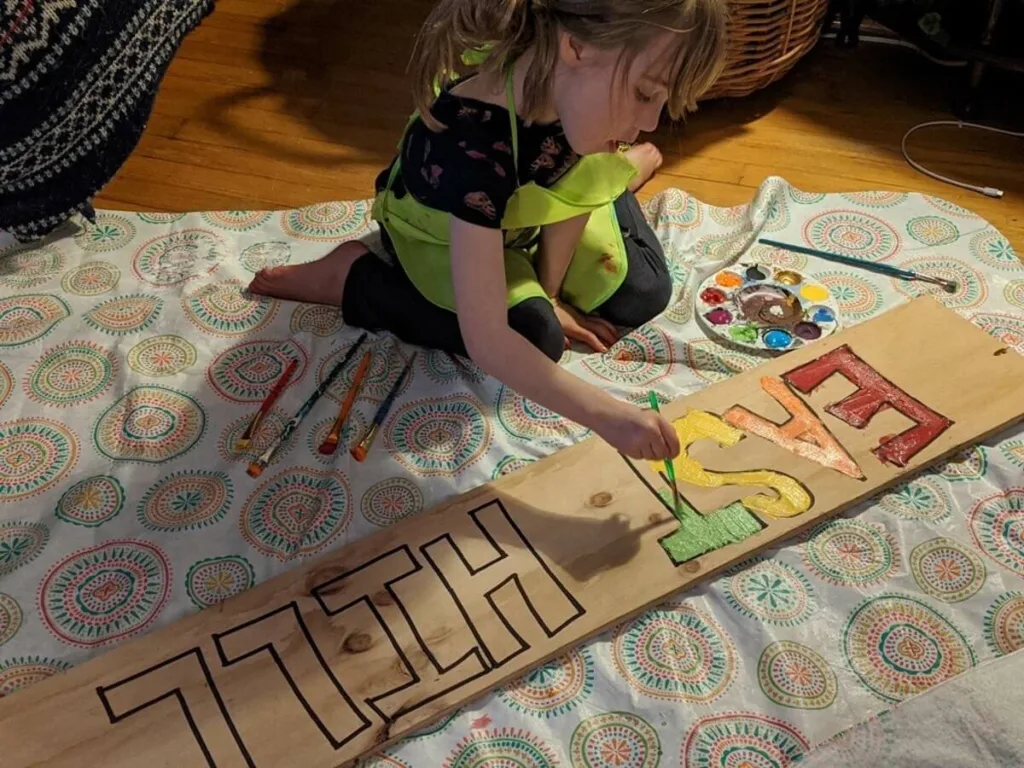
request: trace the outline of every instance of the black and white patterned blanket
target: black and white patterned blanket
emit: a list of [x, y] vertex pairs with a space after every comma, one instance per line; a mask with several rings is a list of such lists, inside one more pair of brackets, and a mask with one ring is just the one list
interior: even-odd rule
[[19, 240], [32, 240], [50, 233], [77, 212], [91, 213], [90, 199], [111, 179], [135, 146], [147, 122], [159, 82], [183, 38], [212, 10], [214, 0], [0, 0], [0, 230], [11, 231]]

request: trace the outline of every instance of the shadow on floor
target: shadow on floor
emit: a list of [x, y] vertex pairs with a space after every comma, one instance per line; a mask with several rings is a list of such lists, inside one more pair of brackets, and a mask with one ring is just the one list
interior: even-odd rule
[[[299, 0], [264, 22], [255, 52], [261, 68], [269, 77], [268, 85], [240, 89], [213, 101], [204, 110], [203, 119], [224, 134], [243, 140], [248, 147], [286, 161], [338, 169], [350, 164], [376, 163], [383, 168], [391, 159], [393, 150], [413, 106], [406, 70], [416, 35], [434, 0], [376, 0], [372, 3], [337, 0]], [[343, 153], [322, 150], [317, 145], [275, 140], [235, 122], [231, 116], [235, 108], [270, 94], [284, 98], [283, 111], [314, 129], [327, 142], [347, 151]]]
[[[220, 102], [206, 117], [230, 131], [223, 118], [231, 104], [270, 90], [286, 97], [288, 112], [306, 122], [328, 141], [366, 151], [363, 161], [372, 157], [383, 165], [391, 161], [391, 153], [413, 107], [407, 69], [417, 32], [436, 0], [378, 0], [373, 3], [353, 3], [342, 0], [301, 0], [266, 22], [258, 58], [271, 79], [270, 86]], [[686, 137], [686, 150], [690, 152], [743, 131], [743, 124], [764, 115], [787, 97], [789, 85], [785, 82], [767, 91], [756, 101], [732, 100], [706, 104], [684, 124], [666, 121], [655, 136], [669, 152]], [[308, 161], [318, 159], [289, 147], [273, 147], [281, 158]], [[393, 137], [381, 153], [380, 131], [389, 131]]]

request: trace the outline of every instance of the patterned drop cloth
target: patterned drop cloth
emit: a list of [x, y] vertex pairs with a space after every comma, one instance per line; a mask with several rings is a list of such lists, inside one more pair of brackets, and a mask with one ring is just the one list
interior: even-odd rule
[[[335, 415], [344, 384], [322, 401], [260, 480], [251, 480], [231, 446], [290, 355], [301, 360], [298, 378], [274, 410], [249, 457], [277, 432], [357, 334], [330, 308], [248, 297], [242, 288], [261, 266], [313, 260], [347, 237], [372, 237], [366, 201], [330, 203], [284, 212], [234, 211], [184, 215], [105, 213], [74, 237], [0, 255], [0, 694], [14, 691], [298, 565], [585, 437], [585, 432], [506, 389], [463, 360], [422, 352], [369, 461], [356, 466], [344, 452], [328, 462], [315, 451]], [[1018, 429], [969, 450], [954, 460], [603, 635], [370, 761], [373, 768], [463, 768], [489, 756], [502, 766], [609, 768], [785, 766], [834, 736], [931, 686], [1024, 644], [1024, 431]], [[1024, 353], [1024, 266], [1001, 233], [966, 210], [939, 199], [895, 193], [809, 194], [767, 179], [750, 206], [723, 209], [706, 206], [676, 189], [660, 194], [647, 208], [669, 254], [678, 297], [662, 318], [624, 338], [607, 356], [568, 354], [565, 366], [620, 396], [642, 403], [650, 387], [668, 399], [695, 392], [759, 362], [706, 339], [692, 317], [692, 289], [706, 275], [742, 254], [812, 272], [835, 293], [847, 326], [877, 315], [928, 288], [754, 245], [761, 234], [955, 278], [962, 288], [939, 299]], [[383, 334], [373, 339], [374, 362], [345, 439], [364, 427], [413, 349]]]

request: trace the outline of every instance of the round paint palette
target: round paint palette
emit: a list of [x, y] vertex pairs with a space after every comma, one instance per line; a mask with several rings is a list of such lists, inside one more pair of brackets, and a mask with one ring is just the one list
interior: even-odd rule
[[700, 284], [695, 301], [696, 315], [708, 333], [730, 343], [761, 351], [783, 352], [798, 348], [834, 333], [839, 327], [838, 308], [829, 290], [811, 277], [793, 269], [777, 268], [768, 265], [739, 263], [715, 273]]

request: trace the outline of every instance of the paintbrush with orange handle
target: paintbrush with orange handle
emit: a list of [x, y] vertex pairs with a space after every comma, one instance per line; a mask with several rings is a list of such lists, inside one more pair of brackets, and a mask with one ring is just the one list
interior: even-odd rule
[[248, 449], [252, 438], [263, 419], [270, 410], [285, 389], [299, 364], [298, 359], [292, 359], [281, 376], [240, 438], [235, 442], [235, 452], [242, 452]]
[[339, 414], [329, 434], [323, 443], [318, 447], [318, 452], [323, 455], [333, 455], [336, 451], [344, 424], [357, 396], [367, 372], [373, 355], [369, 350], [362, 359], [355, 373], [353, 382], [340, 409]]
[[411, 368], [416, 355], [414, 351], [407, 363], [385, 399], [379, 406], [369, 430], [359, 443], [351, 449], [350, 454], [359, 462], [364, 461], [375, 438], [378, 430], [387, 416]]

